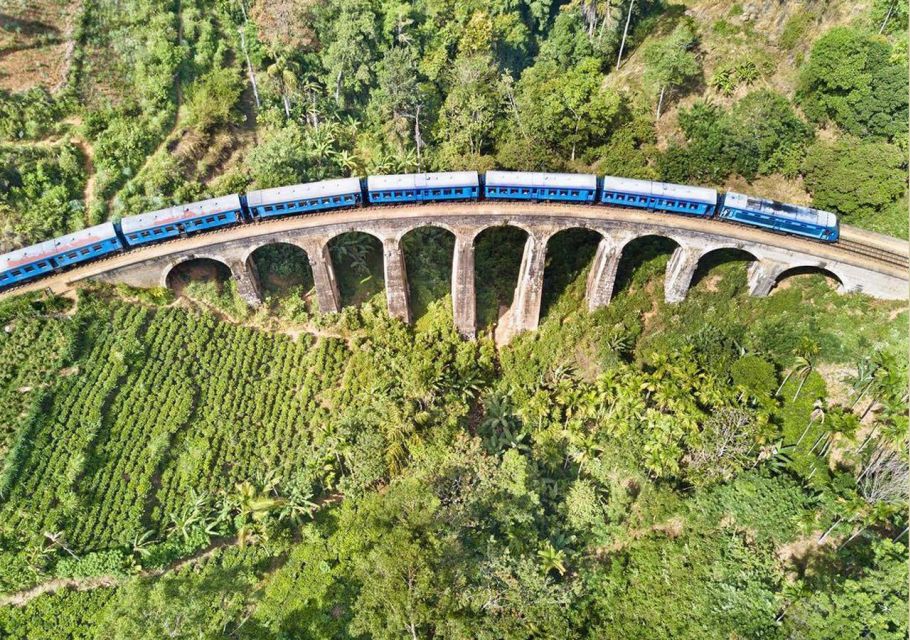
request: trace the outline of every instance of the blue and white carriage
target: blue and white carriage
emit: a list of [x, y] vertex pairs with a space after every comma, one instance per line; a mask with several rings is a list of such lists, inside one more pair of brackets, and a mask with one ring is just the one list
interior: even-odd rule
[[155, 242], [168, 238], [231, 225], [242, 221], [242, 209], [239, 194], [229, 195], [183, 205], [177, 205], [160, 210], [123, 218], [120, 222], [122, 231], [129, 246], [137, 246]]
[[708, 188], [610, 176], [604, 176], [600, 201], [605, 204], [624, 206], [702, 216], [710, 216], [716, 208], [718, 197], [717, 191]]
[[247, 205], [253, 218], [264, 219], [278, 216], [357, 206], [362, 201], [361, 183], [359, 178], [353, 177], [253, 191], [247, 194]]
[[836, 242], [839, 237], [839, 226], [837, 217], [832, 213], [797, 205], [783, 203], [733, 192], [726, 192], [718, 217], [750, 225], [812, 238], [828, 242]]
[[81, 263], [119, 251], [124, 248], [112, 223], [108, 222], [49, 240], [0, 256], [0, 287], [6, 287], [27, 281], [60, 268]]
[[594, 202], [597, 186], [597, 177], [592, 174], [577, 174], [503, 171], [487, 171], [484, 189], [484, 196], [490, 199], [577, 202], [587, 203]]
[[470, 171], [450, 172], [370, 176], [366, 179], [369, 202], [374, 204], [456, 200], [476, 200], [479, 194], [479, 177], [477, 172]]

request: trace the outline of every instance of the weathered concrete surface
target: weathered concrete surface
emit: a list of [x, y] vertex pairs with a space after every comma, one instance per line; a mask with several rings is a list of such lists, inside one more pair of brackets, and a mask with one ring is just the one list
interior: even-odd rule
[[452, 279], [452, 291], [453, 315], [455, 327], [462, 336], [469, 338], [474, 338], [476, 333], [476, 308], [474, 246], [475, 235], [471, 232], [460, 230], [456, 235], [453, 258]]
[[259, 301], [258, 279], [250, 256], [257, 248], [280, 241], [304, 248], [312, 265], [320, 309], [326, 312], [338, 311], [341, 303], [327, 242], [344, 232], [359, 231], [375, 235], [383, 244], [387, 292], [390, 314], [410, 321], [406, 269], [399, 241], [409, 231], [429, 225], [450, 230], [456, 238], [452, 278], [453, 310], [457, 329], [467, 337], [476, 332], [474, 240], [486, 228], [507, 224], [524, 229], [529, 233], [510, 317], [511, 327], [517, 331], [535, 329], [539, 320], [547, 242], [557, 231], [581, 227], [597, 231], [602, 237], [588, 282], [587, 303], [590, 310], [608, 304], [613, 294], [616, 272], [624, 247], [635, 238], [654, 235], [671, 239], [678, 247], [671, 258], [665, 278], [665, 296], [668, 302], [683, 301], [699, 263], [713, 250], [738, 248], [756, 258], [749, 271], [749, 291], [754, 295], [767, 295], [788, 270], [810, 267], [834, 274], [846, 292], [861, 292], [884, 299], [908, 299], [908, 272], [900, 240], [871, 238], [842, 227], [843, 237], [857, 238], [887, 253], [880, 257], [867, 255], [847, 245], [829, 245], [712, 220], [598, 206], [483, 202], [442, 204], [408, 207], [363, 208], [241, 226], [138, 249], [56, 275], [13, 292], [46, 289], [63, 294], [88, 279], [145, 287], [166, 286], [168, 273], [177, 264], [195, 258], [209, 258], [227, 265], [238, 282], [238, 290], [252, 305]]
[[384, 262], [384, 275], [387, 303], [389, 315], [408, 323], [410, 322], [409, 294], [406, 269], [404, 256], [400, 241], [394, 237], [388, 237], [383, 240]]
[[536, 230], [528, 235], [524, 249], [510, 315], [511, 328], [514, 333], [536, 330], [538, 326], [542, 299], [547, 243], [553, 229], [542, 228]]

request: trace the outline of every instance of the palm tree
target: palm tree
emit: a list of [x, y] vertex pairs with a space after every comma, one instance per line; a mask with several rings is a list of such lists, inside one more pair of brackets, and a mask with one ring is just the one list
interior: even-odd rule
[[355, 155], [344, 149], [343, 149], [334, 153], [333, 156], [337, 164], [343, 168], [349, 175], [354, 175], [359, 164], [359, 161]]
[[818, 420], [823, 424], [826, 416], [825, 409], [823, 401], [820, 399], [815, 402], [814, 407], [806, 427], [798, 439], [794, 446], [798, 446], [805, 436], [812, 425]]
[[565, 554], [563, 550], [557, 550], [549, 540], [538, 550], [537, 555], [541, 562], [541, 566], [545, 574], [549, 574], [553, 570], [557, 571], [560, 575], [564, 575], [566, 571], [565, 562]]

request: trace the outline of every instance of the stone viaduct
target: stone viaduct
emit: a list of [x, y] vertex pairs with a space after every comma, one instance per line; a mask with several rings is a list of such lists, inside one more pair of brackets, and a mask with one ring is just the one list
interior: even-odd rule
[[[526, 231], [527, 237], [509, 319], [513, 333], [538, 328], [548, 241], [559, 231], [576, 228], [590, 229], [601, 236], [587, 283], [587, 306], [591, 311], [610, 302], [623, 247], [643, 235], [670, 238], [676, 245], [665, 274], [665, 301], [672, 303], [684, 300], [700, 261], [712, 251], [737, 248], [754, 258], [747, 275], [750, 295], [765, 296], [789, 270], [815, 268], [836, 277], [843, 291], [860, 292], [886, 299], [906, 299], [908, 295], [907, 268], [897, 263], [890, 264], [840, 247], [711, 220], [622, 209], [589, 206], [483, 202], [353, 209], [241, 226], [140, 249], [66, 273], [49, 287], [62, 292], [85, 278], [140, 287], [166, 286], [173, 267], [192, 259], [207, 258], [228, 265], [241, 296], [252, 306], [261, 303], [258, 274], [251, 255], [259, 248], [276, 242], [294, 245], [304, 250], [312, 267], [318, 306], [323, 313], [340, 311], [340, 295], [328, 246], [331, 239], [350, 231], [369, 233], [381, 241], [384, 252], [385, 291], [390, 314], [408, 323], [411, 319], [402, 238], [409, 232], [422, 227], [439, 227], [454, 234], [455, 244], [452, 271], [452, 297], [455, 326], [463, 336], [474, 337], [476, 329], [474, 246], [476, 237], [485, 229], [506, 224]], [[890, 241], [900, 255], [906, 255], [905, 243]], [[477, 274], [494, 279], [498, 274]]]

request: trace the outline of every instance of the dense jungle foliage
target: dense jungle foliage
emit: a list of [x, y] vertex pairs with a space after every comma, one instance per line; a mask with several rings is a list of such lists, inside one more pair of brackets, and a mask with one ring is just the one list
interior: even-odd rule
[[[145, 0], [11, 0], [10, 15], [0, 22], [0, 35], [11, 34], [10, 52], [33, 33], [50, 42], [69, 36], [65, 68], [56, 84], [22, 83], [20, 92], [0, 89], [0, 216], [4, 250], [107, 219], [213, 195], [340, 176], [436, 169], [489, 168], [591, 171], [739, 189], [834, 210], [847, 222], [907, 238], [907, 0], [714, 3], [692, 0], [677, 4], [655, 0], [418, 0], [183, 0], [174, 3]], [[69, 21], [56, 32], [40, 21], [68, 11]], [[13, 84], [18, 71], [0, 58], [0, 80]]]
[[[169, 291], [87, 286], [75, 300], [31, 295], [0, 301], [0, 638], [483, 638], [899, 639], [908, 637], [907, 305], [838, 294], [823, 275], [793, 275], [764, 299], [747, 296], [745, 254], [715, 251], [700, 264], [685, 302], [665, 305], [662, 280], [673, 245], [661, 238], [639, 238], [623, 251], [613, 301], [593, 314], [584, 309], [585, 282], [599, 237], [585, 230], [562, 231], [548, 242], [541, 329], [496, 346], [493, 332], [512, 298], [526, 235], [514, 227], [487, 230], [475, 241], [479, 340], [466, 342], [453, 331], [450, 292], [453, 237], [441, 229], [419, 229], [403, 239], [414, 326], [405, 326], [386, 314], [381, 243], [367, 234], [345, 233], [329, 245], [345, 309], [330, 316], [315, 312], [308, 257], [294, 246], [272, 245], [253, 253], [267, 304], [251, 311], [214, 264], [177, 269]], [[3, 250], [120, 216], [219, 194], [338, 176], [465, 167], [586, 171], [714, 185], [828, 207], [849, 223], [907, 238], [907, 0], [742, 2], [627, 0], [179, 0], [10, 0], [0, 20], [0, 83], [8, 87], [20, 37], [37, 57], [43, 45], [63, 48], [61, 80], [0, 91], [0, 216]], [[47, 25], [54, 12], [70, 17], [57, 29]]]
[[[193, 283], [183, 292], [198, 302], [172, 302], [172, 294], [104, 289], [83, 292], [77, 302], [21, 297], [3, 305], [0, 339], [3, 468], [0, 493], [0, 634], [11, 638], [109, 637], [366, 638], [721, 638], [903, 638], [907, 632], [906, 428], [907, 311], [899, 305], [834, 292], [822, 276], [796, 276], [766, 299], [746, 297], [746, 264], [738, 254], [719, 253], [701, 268], [689, 298], [679, 306], [662, 303], [662, 277], [671, 248], [644, 238], [623, 254], [617, 295], [609, 306], [589, 315], [583, 308], [584, 284], [596, 241], [577, 230], [553, 238], [545, 278], [545, 314], [541, 329], [497, 350], [488, 336], [465, 342], [454, 333], [447, 289], [451, 255], [423, 239], [406, 250], [412, 294], [422, 311], [414, 329], [387, 318], [381, 282], [369, 274], [375, 248], [339, 261], [339, 273], [351, 272], [352, 296], [369, 299], [332, 317], [309, 312], [296, 293], [271, 295], [268, 307], [253, 314], [227, 285]], [[506, 229], [479, 251], [480, 268], [505, 271], [516, 260]]]

